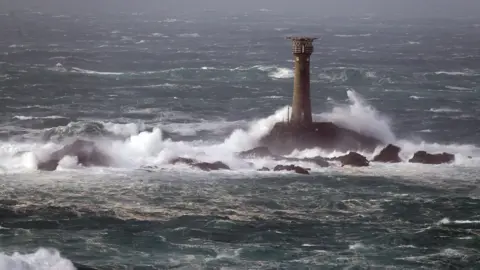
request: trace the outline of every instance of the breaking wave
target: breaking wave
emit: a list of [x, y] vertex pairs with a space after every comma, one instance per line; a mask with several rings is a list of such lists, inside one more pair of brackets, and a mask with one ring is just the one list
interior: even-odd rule
[[466, 70], [462, 71], [438, 71], [433, 74], [437, 75], [456, 76], [477, 76], [478, 74], [471, 70]]
[[341, 104], [334, 107], [332, 111], [318, 115], [319, 120], [325, 120], [333, 122], [341, 126], [358, 132], [366, 135], [380, 139], [385, 142], [395, 142], [396, 139], [394, 134], [390, 127], [391, 125], [391, 120], [387, 117], [381, 114], [372, 106], [366, 103], [357, 92], [351, 90], [347, 92], [349, 103], [344, 105]]
[[439, 113], [450, 113], [461, 112], [461, 110], [459, 109], [457, 109], [445, 107], [441, 108], [432, 108], [429, 110], [430, 112]]
[[[129, 169], [136, 169], [148, 166], [171, 166], [167, 163], [173, 158], [180, 156], [211, 162], [221, 160], [235, 170], [255, 170], [264, 166], [278, 164], [282, 162], [266, 159], [256, 159], [253, 166], [246, 160], [241, 159], [236, 156], [237, 152], [250, 149], [257, 146], [259, 140], [271, 130], [275, 123], [287, 119], [289, 107], [285, 106], [268, 117], [247, 122], [213, 123], [206, 129], [202, 123], [190, 123], [183, 127], [179, 124], [148, 126], [141, 122], [137, 123], [126, 123], [72, 122], [65, 126], [53, 128], [44, 131], [44, 141], [24, 141], [20, 142], [8, 141], [0, 142], [0, 165], [4, 171], [12, 172], [30, 170], [36, 170], [36, 161], [77, 137], [88, 137], [96, 141], [100, 148], [115, 158], [114, 167]], [[402, 149], [401, 156], [404, 160], [408, 160], [416, 151], [423, 150], [436, 153], [445, 151], [456, 154], [457, 160], [455, 164], [465, 166], [477, 166], [480, 161], [480, 149], [473, 145], [445, 145], [425, 142], [420, 140], [414, 141], [397, 138], [391, 128], [392, 119], [382, 114], [369, 104], [357, 93], [353, 91], [347, 91], [348, 103], [337, 103], [331, 111], [313, 115], [319, 120], [331, 121], [339, 125], [382, 140], [399, 145]], [[320, 156], [330, 157], [344, 153], [324, 151], [316, 148], [302, 151], [294, 151], [289, 155], [297, 158]], [[227, 136], [222, 139], [208, 139], [203, 135], [192, 140], [186, 140], [183, 136], [195, 136], [197, 132], [203, 132], [207, 130], [209, 134], [215, 134], [219, 128], [230, 130]], [[184, 130], [177, 131], [180, 137], [174, 140], [169, 135], [168, 131], [173, 132], [179, 127]], [[72, 160], [66, 160], [61, 163], [67, 167], [72, 167]], [[374, 153], [361, 153], [372, 159]], [[190, 128], [193, 132], [187, 132]], [[239, 126], [244, 128], [235, 128]]]
[[11, 270], [76, 270], [76, 268], [70, 260], [63, 258], [57, 250], [41, 248], [34, 253], [28, 254], [13, 253], [12, 255], [8, 255], [4, 253], [0, 253], [0, 269]]

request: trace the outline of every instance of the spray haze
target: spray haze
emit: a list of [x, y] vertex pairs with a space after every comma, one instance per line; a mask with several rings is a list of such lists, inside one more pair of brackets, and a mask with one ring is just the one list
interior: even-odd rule
[[465, 1], [457, 2], [445, 0], [431, 0], [421, 1], [407, 0], [403, 1], [391, 0], [345, 0], [341, 1], [329, 0], [302, 0], [298, 1], [280, 0], [265, 0], [255, 1], [251, 0], [237, 1], [205, 0], [198, 1], [188, 0], [166, 0], [162, 1], [148, 0], [133, 1], [121, 0], [104, 0], [96, 1], [90, 0], [84, 1], [62, 0], [17, 1], [9, 0], [0, 2], [0, 9], [8, 12], [23, 9], [31, 9], [44, 12], [87, 13], [143, 12], [154, 14], [169, 13], [173, 15], [183, 15], [201, 13], [207, 11], [220, 12], [218, 14], [210, 12], [204, 16], [222, 16], [222, 13], [238, 13], [258, 11], [266, 12], [270, 11], [278, 14], [300, 16], [304, 15], [313, 16], [341, 17], [370, 15], [382, 17], [395, 17], [399, 18], [420, 17], [424, 18], [435, 17], [444, 17], [455, 18], [476, 16], [480, 11], [480, 3], [476, 1]]

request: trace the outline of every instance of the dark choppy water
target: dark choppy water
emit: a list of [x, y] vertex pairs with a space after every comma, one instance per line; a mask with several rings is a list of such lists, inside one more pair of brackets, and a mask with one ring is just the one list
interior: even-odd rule
[[[263, 10], [231, 15], [208, 11], [194, 15], [172, 15], [111, 13], [107, 15], [70, 15], [20, 11], [0, 15], [0, 183], [1, 187], [0, 214], [0, 269], [72, 269], [71, 261], [79, 268], [110, 269], [480, 269], [480, 198], [479, 179], [480, 150], [477, 146], [479, 133], [480, 20], [415, 19], [406, 21], [369, 18], [294, 18]], [[319, 36], [313, 61], [312, 82], [315, 118], [330, 120], [403, 147], [402, 158], [407, 159], [417, 150], [446, 151], [456, 154], [455, 164], [441, 166], [373, 164], [370, 168], [312, 168], [312, 176], [256, 172], [257, 168], [277, 164], [272, 160], [251, 160], [256, 166], [235, 157], [235, 152], [251, 148], [273, 123], [286, 117], [292, 86], [292, 66], [289, 43], [284, 36], [304, 33]], [[39, 172], [35, 170], [36, 159], [78, 136], [93, 139], [116, 158], [113, 168], [79, 168], [69, 159], [63, 160], [59, 172]], [[234, 169], [229, 172], [206, 173], [180, 166], [167, 165], [166, 161], [173, 156], [189, 156], [204, 160], [222, 160]], [[340, 154], [311, 149], [291, 154], [299, 157]]]

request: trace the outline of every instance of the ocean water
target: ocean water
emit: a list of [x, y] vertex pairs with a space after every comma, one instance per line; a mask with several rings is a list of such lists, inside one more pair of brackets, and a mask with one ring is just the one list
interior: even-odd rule
[[[101, 15], [49, 13], [26, 10], [0, 14], [0, 246], [0, 269], [327, 269], [480, 269], [480, 149], [479, 145], [480, 125], [480, 19], [390, 19], [371, 17], [295, 17], [265, 9], [245, 13], [221, 13], [209, 10], [190, 14], [110, 13]], [[240, 160], [234, 153], [252, 148], [274, 123], [286, 118], [292, 95], [293, 78], [291, 44], [284, 37], [301, 33], [318, 37], [312, 59], [312, 106], [317, 120], [327, 120], [402, 147], [401, 157], [407, 161], [417, 150], [454, 153], [455, 163], [435, 166], [414, 164], [372, 164], [368, 169], [333, 166], [322, 169], [311, 164], [298, 164], [313, 168], [310, 175], [256, 171], [263, 166], [273, 167], [278, 161], [263, 159]], [[116, 161], [110, 168], [82, 168], [71, 158], [65, 158], [56, 172], [36, 171], [36, 161], [78, 137], [92, 139]], [[181, 165], [168, 165], [168, 159], [179, 156], [228, 163], [232, 171], [204, 172]], [[294, 157], [335, 156], [343, 153], [310, 149], [289, 154]], [[361, 153], [370, 158], [376, 153]]]

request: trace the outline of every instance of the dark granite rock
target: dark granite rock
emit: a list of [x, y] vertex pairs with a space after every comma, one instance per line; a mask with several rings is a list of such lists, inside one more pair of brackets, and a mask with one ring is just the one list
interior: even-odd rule
[[205, 171], [220, 170], [230, 170], [229, 166], [219, 161], [212, 163], [204, 162], [200, 162], [192, 164], [191, 166], [198, 168]]
[[42, 161], [38, 162], [37, 167], [39, 170], [43, 170], [50, 171], [56, 170], [60, 161], [66, 156], [77, 157], [78, 164], [88, 167], [89, 166], [107, 166], [111, 165], [111, 157], [104, 153], [96, 146], [94, 142], [79, 139], [74, 141], [74, 142], [65, 146], [61, 149], [50, 154], [47, 159]]
[[382, 149], [380, 153], [373, 158], [373, 161], [378, 162], [392, 163], [396, 163], [401, 162], [399, 155], [401, 148], [397, 146], [390, 144], [383, 149]]
[[259, 171], [270, 171], [270, 169], [266, 167], [261, 167], [263, 168], [256, 170]]
[[356, 167], [360, 167], [369, 166], [369, 162], [367, 158], [362, 155], [355, 152], [350, 152], [346, 155], [342, 156], [333, 158], [333, 160], [337, 160], [341, 162], [342, 166], [348, 165]]
[[414, 163], [433, 164], [431, 165], [439, 164], [450, 163], [454, 161], [456, 157], [452, 154], [444, 152], [445, 153], [437, 154], [430, 154], [425, 151], [419, 151], [414, 154], [414, 155], [409, 161], [410, 163]]
[[298, 166], [296, 166], [292, 164], [293, 165], [279, 165], [275, 166], [274, 171], [293, 171], [299, 174], [304, 174], [308, 175], [309, 174], [308, 169]]
[[185, 158], [179, 157], [177, 158], [176, 158], [170, 161], [170, 164], [183, 163], [190, 165], [194, 164], [196, 161], [192, 159], [188, 158]]
[[199, 161], [193, 159], [187, 158], [178, 157], [170, 161], [170, 164], [184, 163], [193, 167], [198, 168], [205, 171], [220, 170], [230, 170], [229, 166], [224, 163], [219, 161], [211, 163], [207, 162], [197, 162]]
[[290, 153], [296, 149], [300, 150], [318, 147], [326, 150], [349, 151], [369, 151], [373, 152], [375, 148], [383, 143], [378, 139], [360, 134], [360, 133], [344, 128], [338, 126], [330, 122], [326, 122], [314, 123], [308, 126], [294, 125], [288, 123], [278, 122], [269, 133], [260, 140], [260, 145], [267, 147], [273, 154], [282, 155]]
[[273, 156], [273, 155], [268, 148], [269, 147], [257, 147], [246, 151], [240, 152], [238, 155], [243, 158], [256, 157], [264, 157]]

